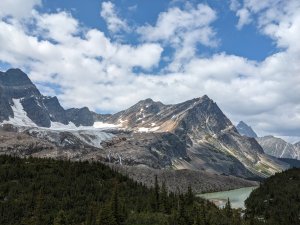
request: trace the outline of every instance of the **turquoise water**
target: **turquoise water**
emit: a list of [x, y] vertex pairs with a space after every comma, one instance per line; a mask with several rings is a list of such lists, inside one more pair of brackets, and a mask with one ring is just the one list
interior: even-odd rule
[[234, 190], [218, 192], [208, 193], [197, 195], [203, 198], [207, 199], [213, 202], [218, 206], [220, 207], [224, 207], [229, 197], [231, 204], [232, 208], [245, 208], [244, 203], [244, 202], [253, 190], [257, 188], [258, 187], [245, 187], [247, 188], [234, 189]]

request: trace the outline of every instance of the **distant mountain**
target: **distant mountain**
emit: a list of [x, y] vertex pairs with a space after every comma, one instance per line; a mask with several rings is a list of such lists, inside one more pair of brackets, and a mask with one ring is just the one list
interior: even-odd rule
[[23, 125], [45, 127], [50, 127], [54, 122], [63, 124], [61, 125], [66, 125], [72, 122], [77, 126], [83, 125], [84, 126], [90, 126], [94, 124], [92, 113], [86, 108], [65, 110], [60, 104], [56, 97], [47, 97], [42, 95], [37, 88], [31, 81], [25, 73], [18, 69], [10, 69], [5, 72], [0, 72], [0, 122], [6, 121], [16, 125]]
[[279, 158], [283, 158], [300, 159], [300, 145], [299, 143], [295, 144], [294, 145], [283, 140], [283, 139], [272, 136], [267, 136], [263, 137], [260, 137], [256, 139], [258, 142], [263, 148], [265, 153], [266, 153], [275, 157]]
[[255, 137], [257, 141], [263, 149], [266, 154], [273, 156], [277, 158], [285, 158], [296, 159], [300, 159], [300, 142], [293, 144], [289, 143], [282, 139], [270, 135], [262, 137], [258, 137], [255, 132], [252, 128], [242, 121], [240, 121], [236, 128], [241, 135], [243, 135], [249, 137]]
[[254, 138], [258, 137], [256, 133], [254, 132], [252, 128], [242, 121], [240, 121], [236, 127], [238, 131], [240, 134], [248, 137], [252, 137]]

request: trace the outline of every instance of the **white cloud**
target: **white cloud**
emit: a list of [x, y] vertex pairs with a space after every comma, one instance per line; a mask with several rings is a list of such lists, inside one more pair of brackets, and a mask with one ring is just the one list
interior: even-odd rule
[[113, 32], [111, 33], [116, 33], [122, 31], [129, 31], [130, 29], [125, 20], [120, 19], [117, 14], [115, 7], [115, 6], [112, 2], [108, 1], [104, 2], [102, 2], [101, 8], [101, 12], [100, 14], [105, 21], [106, 21], [109, 31]]
[[237, 28], [240, 29], [244, 26], [250, 23], [251, 23], [251, 19], [250, 14], [248, 10], [249, 9], [244, 8], [237, 10], [237, 13], [236, 13], [239, 18], [238, 25], [237, 23]]
[[25, 18], [29, 16], [30, 18], [32, 9], [36, 6], [41, 5], [41, 0], [25, 0], [27, 1], [21, 0], [1, 0], [0, 3], [0, 18], [2, 17], [11, 16], [17, 18]]
[[197, 44], [201, 44], [210, 47], [214, 47], [219, 43], [215, 37], [215, 33], [210, 24], [216, 19], [216, 13], [208, 6], [203, 4], [199, 4], [195, 7], [188, 7], [183, 10], [177, 7], [172, 7], [166, 12], [160, 13], [155, 26], [148, 25], [138, 28], [138, 33], [140, 33], [144, 41], [160, 41], [175, 48], [176, 52], [173, 59], [173, 63], [169, 66], [169, 70], [174, 71], [179, 69], [192, 58], [195, 56]]
[[63, 11], [61, 12], [49, 14], [42, 14], [42, 15], [35, 12], [35, 18], [37, 22], [37, 26], [39, 30], [45, 38], [48, 38], [58, 42], [67, 42], [71, 40], [69, 38], [75, 35], [79, 32], [78, 21], [72, 17], [69, 13]]
[[240, 8], [240, 4], [239, 0], [230, 0], [230, 9], [233, 11], [235, 11], [239, 9]]

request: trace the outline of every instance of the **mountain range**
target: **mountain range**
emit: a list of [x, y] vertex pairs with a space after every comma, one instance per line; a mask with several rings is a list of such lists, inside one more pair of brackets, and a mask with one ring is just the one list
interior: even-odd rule
[[296, 159], [300, 160], [300, 142], [298, 142], [294, 144], [292, 144], [280, 138], [270, 135], [262, 137], [258, 137], [254, 130], [252, 128], [242, 121], [238, 123], [237, 128], [238, 131], [241, 135], [249, 137], [255, 137], [257, 141], [262, 147], [265, 153], [273, 156], [279, 158], [285, 158]]
[[[0, 107], [1, 137], [0, 154], [13, 154], [23, 156], [49, 157], [76, 160], [100, 160], [112, 165], [117, 164], [127, 173], [135, 174], [132, 178], [140, 177], [146, 183], [145, 170], [166, 174], [179, 174], [179, 171], [190, 171], [189, 174], [196, 173], [209, 174], [210, 177], [223, 176], [224, 183], [234, 183], [241, 186], [250, 186], [254, 184], [242, 179], [256, 179], [267, 176], [288, 168], [287, 164], [265, 153], [262, 147], [254, 138], [241, 135], [236, 128], [221, 110], [215, 102], [207, 96], [196, 98], [178, 104], [168, 105], [149, 99], [143, 100], [129, 108], [118, 113], [101, 115], [91, 111], [85, 107], [80, 109], [74, 108], [65, 110], [60, 104], [57, 98], [43, 96], [25, 73], [18, 69], [11, 69], [0, 73]], [[128, 167], [137, 169], [123, 169]], [[236, 183], [231, 181], [237, 178]], [[136, 174], [137, 170], [143, 172]], [[217, 189], [221, 187], [213, 187]]]

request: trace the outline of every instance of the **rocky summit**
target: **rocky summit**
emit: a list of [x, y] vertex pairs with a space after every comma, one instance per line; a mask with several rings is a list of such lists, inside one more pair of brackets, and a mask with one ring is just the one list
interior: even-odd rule
[[184, 168], [209, 171], [245, 177], [256, 176], [267, 176], [283, 169], [282, 164], [272, 157], [265, 154], [262, 148], [255, 139], [240, 135], [236, 128], [231, 122], [223, 113], [214, 101], [205, 95], [205, 96], [174, 105], [168, 105], [148, 99], [139, 102], [128, 109], [105, 118], [104, 122], [116, 125], [124, 129], [147, 134], [152, 133], [173, 133], [186, 147], [188, 160], [183, 159], [174, 159], [172, 165], [174, 168]]
[[91, 112], [86, 107], [81, 109], [73, 109], [65, 110], [60, 104], [56, 97], [47, 97], [42, 95], [37, 88], [31, 81], [25, 73], [18, 69], [10, 69], [5, 72], [0, 72], [0, 122], [7, 121], [16, 125], [24, 125], [44, 127], [51, 127], [52, 123], [57, 122], [66, 125], [72, 122], [77, 126], [83, 125], [84, 126], [89, 126], [93, 125], [93, 117]]
[[252, 137], [254, 138], [258, 137], [257, 135], [252, 128], [245, 123], [246, 122], [240, 121], [237, 125], [236, 127], [238, 131], [240, 134], [248, 137]]
[[[213, 179], [223, 180], [226, 184], [226, 190], [230, 188], [230, 182], [243, 186], [254, 185], [247, 181], [243, 182], [243, 179], [257, 179], [261, 177], [266, 177], [289, 167], [286, 163], [264, 153], [263, 149], [254, 138], [241, 135], [236, 128], [221, 110], [215, 102], [207, 96], [196, 98], [177, 104], [167, 105], [149, 98], [141, 101], [129, 108], [118, 113], [101, 115], [91, 111], [85, 107], [80, 109], [74, 108], [65, 110], [60, 104], [56, 97], [44, 97], [24, 72], [17, 69], [12, 69], [0, 74], [0, 120], [1, 124], [0, 131], [3, 141], [0, 147], [0, 154], [12, 154], [22, 156], [46, 157], [75, 160], [94, 160], [106, 162], [110, 165], [119, 165], [115, 167], [137, 180], [149, 183], [143, 174], [159, 173], [165, 170], [164, 174], [181, 174], [191, 175], [192, 182], [197, 183], [196, 177], [202, 176], [210, 177], [209, 186], [221, 191], [222, 187], [211, 186]], [[198, 185], [203, 192], [209, 189], [207, 185]], [[171, 171], [187, 171], [183, 173], [175, 173]], [[149, 171], [145, 173], [140, 173], [136, 171]], [[239, 180], [233, 181], [237, 176]], [[17, 131], [18, 135], [14, 135]]]

